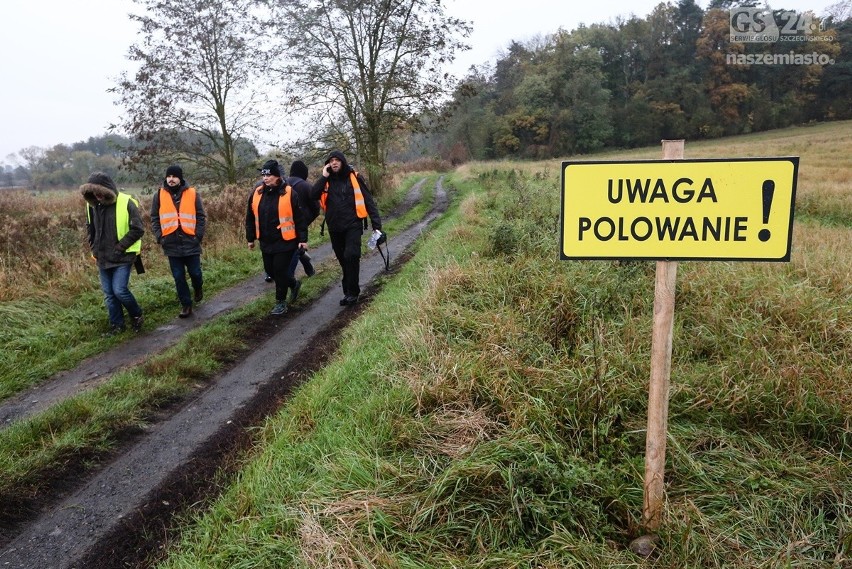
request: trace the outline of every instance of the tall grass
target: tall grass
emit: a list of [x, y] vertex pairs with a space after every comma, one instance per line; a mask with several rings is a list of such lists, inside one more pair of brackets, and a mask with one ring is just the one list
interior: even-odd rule
[[[677, 288], [664, 519], [655, 553], [648, 559], [637, 557], [627, 546], [640, 533], [654, 263], [562, 262], [558, 260], [558, 164], [468, 164], [454, 180], [465, 196], [455, 212], [429, 233], [413, 259], [349, 331], [336, 360], [304, 386], [261, 433], [262, 450], [213, 508], [187, 523], [185, 535], [159, 567], [548, 567], [763, 568], [852, 566], [852, 312], [849, 269], [852, 228], [828, 209], [795, 226], [793, 259], [787, 264], [682, 262]], [[799, 130], [761, 140], [761, 155], [781, 155]], [[801, 196], [816, 201], [835, 192], [832, 178], [801, 185]], [[809, 171], [814, 143], [801, 146], [803, 176]], [[848, 147], [834, 164], [842, 172], [852, 169]], [[728, 152], [737, 139], [701, 151]], [[818, 129], [817, 138], [836, 132]]]

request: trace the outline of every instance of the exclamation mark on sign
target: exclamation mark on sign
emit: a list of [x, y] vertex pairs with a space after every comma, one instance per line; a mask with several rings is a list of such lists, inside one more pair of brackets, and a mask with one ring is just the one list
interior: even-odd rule
[[[771, 207], [774, 194], [775, 185], [773, 180], [764, 180], [762, 188], [763, 223], [764, 224], [768, 224]], [[771, 236], [771, 233], [769, 229], [763, 228], [758, 235], [760, 241], [765, 242], [769, 240]]]

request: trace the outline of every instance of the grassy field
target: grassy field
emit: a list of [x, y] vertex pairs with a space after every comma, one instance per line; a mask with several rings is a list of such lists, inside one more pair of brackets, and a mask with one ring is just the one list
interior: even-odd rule
[[[791, 263], [685, 262], [679, 265], [674, 336], [664, 518], [655, 555], [642, 560], [627, 547], [640, 532], [654, 276], [654, 263], [570, 262], [559, 261], [559, 161], [465, 164], [446, 183], [457, 190], [453, 211], [426, 235], [415, 256], [350, 330], [335, 361], [304, 386], [258, 434], [257, 454], [211, 508], [185, 521], [184, 537], [167, 548], [163, 568], [352, 567], [661, 567], [828, 567], [851, 568], [852, 564], [852, 126], [843, 122], [686, 145], [685, 158], [800, 155], [801, 159]], [[3, 238], [0, 268], [0, 388], [5, 398], [113, 344], [99, 336], [107, 328], [95, 272], [82, 247], [82, 202], [74, 194], [62, 205], [25, 195], [0, 205], [9, 234]], [[251, 305], [196, 332], [162, 355], [36, 417], [0, 431], [0, 500], [39, 492], [56, 472], [107, 452], [123, 432], [143, 425], [159, 406], [210, 379], [238, 346], [217, 339], [240, 337], [241, 328], [266, 313], [268, 303]], [[205, 201], [219, 214], [222, 242], [208, 247], [204, 267], [211, 294], [260, 271], [259, 259], [248, 255], [241, 241], [242, 191]], [[173, 284], [159, 252], [149, 245], [150, 272], [133, 283], [155, 324], [175, 317]], [[660, 148], [595, 155], [594, 159], [660, 158]], [[64, 238], [51, 241], [23, 229], [43, 222]], [[322, 285], [312, 279], [305, 284], [306, 299]]]
[[[669, 419], [664, 516], [655, 553], [647, 560], [632, 553], [627, 544], [641, 533], [645, 436], [655, 263], [561, 262], [558, 257], [559, 163], [473, 163], [458, 170], [450, 183], [458, 190], [458, 206], [425, 239], [413, 259], [349, 331], [336, 360], [304, 386], [262, 430], [258, 454], [213, 507], [187, 522], [182, 541], [173, 545], [161, 568], [335, 567], [706, 568], [851, 567], [852, 558], [852, 226], [849, 178], [852, 167], [852, 127], [840, 122], [686, 146], [686, 158], [800, 155], [799, 203], [791, 263], [683, 262], [678, 275]], [[659, 158], [659, 148], [603, 155], [607, 159]]]

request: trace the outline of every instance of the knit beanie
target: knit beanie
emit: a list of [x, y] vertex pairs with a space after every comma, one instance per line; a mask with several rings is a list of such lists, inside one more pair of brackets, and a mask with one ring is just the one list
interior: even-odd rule
[[262, 175], [271, 175], [281, 177], [282, 175], [281, 169], [279, 163], [275, 160], [267, 160], [259, 170]]
[[115, 184], [110, 177], [106, 174], [102, 172], [95, 172], [90, 175], [87, 181], [88, 184], [92, 184], [104, 187], [109, 189], [116, 193], [117, 193], [117, 188]]
[[167, 168], [165, 176], [174, 176], [179, 178], [183, 181], [183, 173], [181, 165], [172, 165]]
[[309, 173], [308, 167], [301, 160], [297, 160], [292, 163], [289, 173], [290, 176], [294, 176], [302, 179], [303, 180], [307, 180]]

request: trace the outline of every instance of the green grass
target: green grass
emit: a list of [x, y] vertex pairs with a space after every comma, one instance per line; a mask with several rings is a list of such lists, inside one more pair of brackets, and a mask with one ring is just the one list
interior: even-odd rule
[[[558, 261], [558, 168], [533, 164], [473, 164], [452, 181], [463, 197], [451, 214], [432, 229], [399, 276], [390, 280], [367, 312], [348, 330], [336, 360], [306, 383], [260, 434], [259, 452], [214, 506], [192, 519], [160, 568], [273, 567], [660, 567], [849, 567], [852, 561], [852, 309], [849, 279], [849, 228], [829, 224], [797, 229], [790, 264], [681, 262], [678, 278], [664, 512], [657, 552], [649, 559], [638, 558], [627, 546], [640, 533], [654, 272], [654, 263], [566, 262]], [[835, 247], [833, 263], [819, 263], [826, 243]]]
[[[108, 338], [103, 335], [108, 329], [103, 298], [97, 279], [97, 270], [92, 267], [91, 290], [75, 298], [54, 298], [44, 294], [17, 301], [4, 302], [0, 307], [0, 340], [6, 348], [0, 357], [0, 401], [40, 382], [61, 371], [72, 368], [86, 358], [99, 353], [125, 340], [130, 335]], [[173, 319], [179, 307], [174, 293], [174, 282], [170, 273], [158, 275], [149, 270], [145, 275], [131, 277], [131, 289], [145, 312], [145, 329], [150, 330]], [[242, 250], [235, 249], [225, 258], [204, 258], [205, 292], [208, 297], [226, 288], [235, 285], [261, 270], [257, 258]]]

